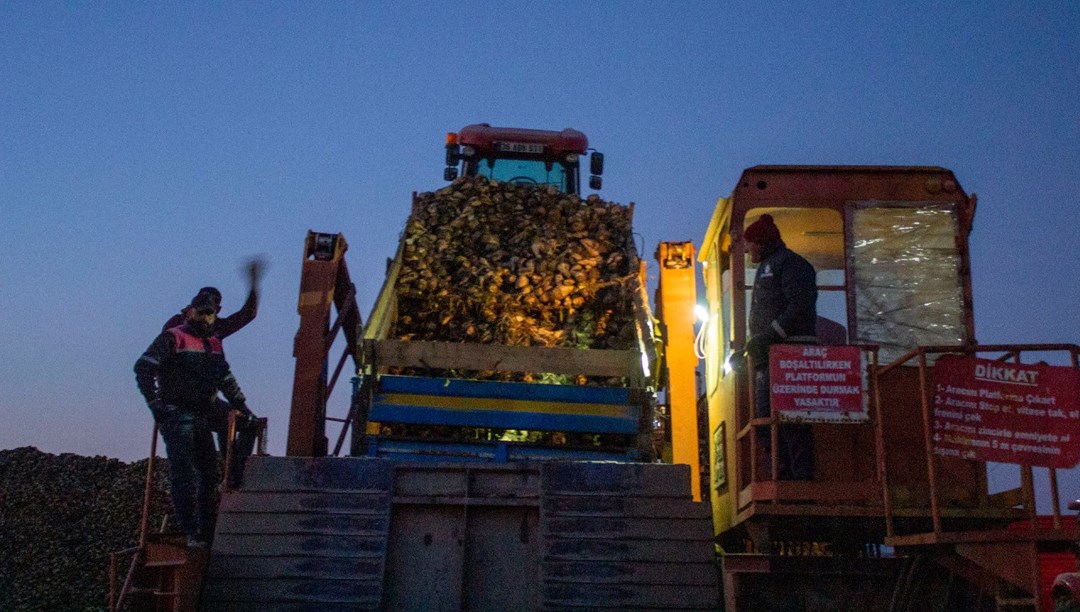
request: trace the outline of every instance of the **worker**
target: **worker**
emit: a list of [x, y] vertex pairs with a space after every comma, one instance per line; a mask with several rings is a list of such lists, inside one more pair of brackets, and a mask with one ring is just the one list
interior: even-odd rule
[[191, 312], [186, 323], [162, 332], [135, 363], [136, 382], [164, 438], [169, 464], [170, 489], [174, 512], [179, 527], [187, 537], [188, 546], [205, 548], [212, 538], [215, 514], [213, 493], [217, 480], [217, 459], [209, 419], [217, 393], [223, 392], [231, 408], [249, 416], [251, 412], [225, 358], [220, 338], [213, 335], [218, 306], [208, 293], [199, 293], [190, 306]]
[[[251, 259], [246, 265], [249, 283], [249, 292], [246, 300], [238, 311], [226, 317], [218, 317], [213, 326], [213, 334], [221, 340], [238, 331], [255, 319], [258, 310], [259, 288], [259, 283], [266, 266], [265, 261], [261, 258], [257, 257]], [[193, 311], [190, 304], [170, 318], [163, 327], [163, 331], [184, 324]], [[207, 293], [214, 301], [220, 315], [222, 294], [216, 287], [204, 287], [199, 290], [199, 294]]]
[[[771, 413], [769, 370], [769, 352], [772, 345], [780, 343], [816, 343], [817, 303], [816, 271], [806, 259], [787, 248], [771, 215], [764, 214], [742, 233], [753, 264], [758, 264], [753, 289], [749, 323], [750, 337], [746, 346], [746, 356], [753, 364], [755, 375], [755, 418], [769, 417]], [[781, 425], [778, 432], [778, 478], [788, 480], [812, 480], [814, 471], [812, 433], [808, 425]], [[771, 433], [768, 427], [758, 427], [757, 432], [758, 447], [764, 452], [766, 469], [771, 472]]]
[[[251, 259], [246, 266], [249, 283], [248, 295], [240, 310], [226, 317], [216, 317], [212, 326], [212, 335], [221, 340], [237, 332], [257, 317], [259, 294], [259, 283], [265, 268], [265, 261], [257, 257]], [[228, 487], [237, 489], [241, 484], [247, 458], [254, 450], [260, 423], [253, 416], [236, 420], [237, 434], [233, 446], [231, 463], [228, 476]], [[218, 396], [207, 418], [217, 439], [218, 449], [224, 463], [227, 451], [230, 405]], [[208, 286], [200, 289], [192, 302], [205, 298], [213, 304], [216, 314], [220, 314], [222, 294], [216, 287]], [[196, 314], [194, 308], [189, 304], [168, 320], [162, 328], [162, 332], [186, 323]]]

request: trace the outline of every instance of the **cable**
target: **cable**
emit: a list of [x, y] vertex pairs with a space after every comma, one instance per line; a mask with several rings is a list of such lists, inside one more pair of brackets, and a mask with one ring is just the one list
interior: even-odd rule
[[694, 347], [695, 353], [698, 359], [706, 359], [708, 339], [706, 332], [710, 325], [712, 320], [711, 316], [701, 324], [695, 338]]

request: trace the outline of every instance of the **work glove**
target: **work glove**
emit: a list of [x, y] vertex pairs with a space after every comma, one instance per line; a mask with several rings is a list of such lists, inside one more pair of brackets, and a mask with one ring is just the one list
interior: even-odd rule
[[166, 419], [177, 411], [176, 406], [168, 404], [166, 404], [161, 398], [148, 401], [148, 406], [155, 420], [159, 424], [164, 423]]
[[243, 402], [239, 402], [231, 406], [239, 413], [236, 419], [236, 424], [238, 429], [249, 429], [257, 425], [258, 419], [250, 409]]
[[732, 371], [739, 375], [743, 375], [747, 370], [747, 356], [745, 351], [741, 351], [737, 352], [733, 352], [728, 359], [728, 364]]
[[768, 332], [753, 337], [746, 343], [746, 355], [753, 364], [755, 368], [759, 370], [768, 366], [769, 362], [769, 352], [772, 345], [779, 341], [779, 336], [774, 332]]
[[253, 289], [257, 289], [268, 265], [266, 259], [261, 256], [256, 256], [249, 259], [245, 265], [245, 269], [248, 276], [250, 287]]

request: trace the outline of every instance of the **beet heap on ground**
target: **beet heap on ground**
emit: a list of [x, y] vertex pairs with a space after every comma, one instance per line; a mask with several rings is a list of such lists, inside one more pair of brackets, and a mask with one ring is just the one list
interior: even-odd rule
[[[0, 451], [0, 610], [104, 610], [107, 602], [109, 554], [137, 544], [147, 465], [147, 459], [129, 464], [103, 456], [87, 457], [71, 454], [54, 455], [29, 447]], [[167, 460], [156, 461], [155, 485], [151, 505], [150, 524], [157, 528], [169, 510], [166, 479]], [[123, 579], [131, 556], [125, 556], [118, 571]]]

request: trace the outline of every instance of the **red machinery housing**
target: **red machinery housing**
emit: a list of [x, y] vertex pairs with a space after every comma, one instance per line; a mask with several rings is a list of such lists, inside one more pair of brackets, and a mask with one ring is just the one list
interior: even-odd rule
[[[727, 609], [818, 609], [813, 598], [839, 609], [887, 610], [918, 609], [919, 602], [940, 602], [947, 609], [1046, 609], [1039, 559], [1066, 551], [1076, 536], [1075, 525], [1063, 523], [1056, 495], [1056, 472], [1049, 469], [1050, 489], [1055, 492], [1051, 522], [1036, 520], [1032, 467], [1020, 467], [1020, 487], [996, 491], [988, 480], [986, 462], [935, 454], [932, 401], [937, 359], [943, 355], [983, 356], [1016, 363], [1052, 352], [1075, 369], [1080, 348], [1075, 345], [979, 345], [975, 340], [968, 244], [976, 198], [965, 193], [951, 171], [936, 167], [757, 166], [744, 171], [731, 196], [720, 200], [700, 251], [710, 312], [706, 338], [706, 393], [709, 409], [714, 527], [725, 552], [723, 564]], [[746, 374], [727, 369], [728, 356], [744, 348], [755, 269], [745, 256], [744, 229], [766, 212], [773, 217], [787, 246], [808, 259], [817, 269], [819, 336], [823, 344], [851, 347], [862, 357], [864, 412], [856, 419], [803, 421], [813, 433], [814, 474], [810, 480], [782, 480], [776, 471], [778, 430], [785, 426], [774, 402], [771, 416], [755, 417], [753, 388]], [[771, 456], [767, 456], [758, 433], [772, 436]]]
[[[469, 125], [457, 132], [448, 134], [445, 180], [454, 180], [459, 174], [457, 164], [461, 162], [460, 174], [464, 176], [484, 176], [501, 181], [537, 185], [552, 185], [564, 193], [580, 193], [580, 157], [588, 151], [588, 139], [582, 132], [568, 128], [561, 131], [495, 127], [485, 123]], [[602, 187], [603, 155], [594, 151], [590, 157], [590, 189], [597, 190]]]

